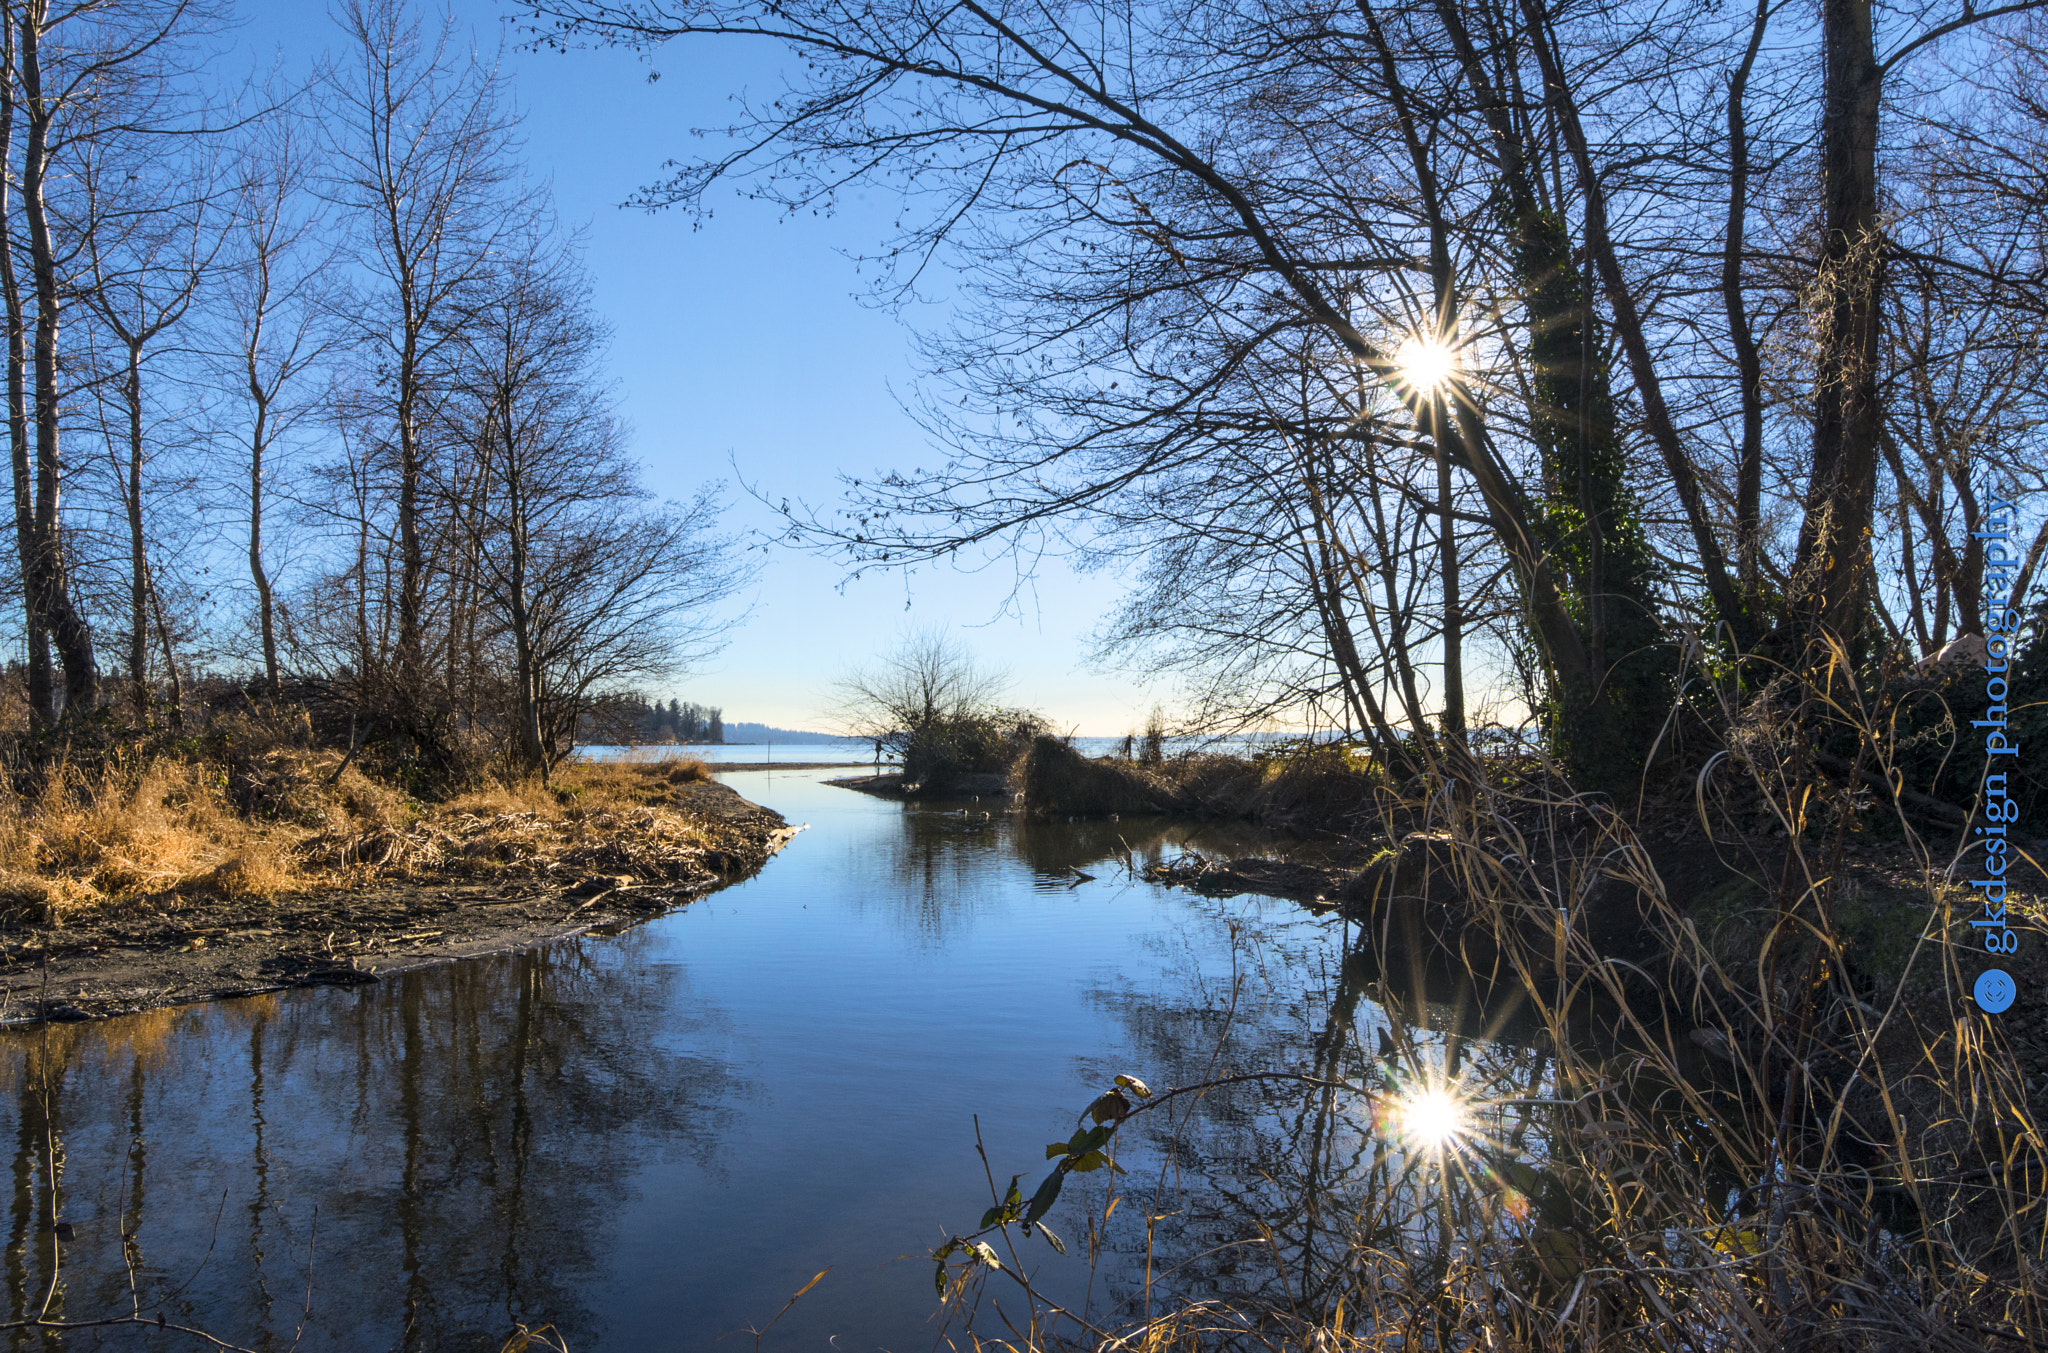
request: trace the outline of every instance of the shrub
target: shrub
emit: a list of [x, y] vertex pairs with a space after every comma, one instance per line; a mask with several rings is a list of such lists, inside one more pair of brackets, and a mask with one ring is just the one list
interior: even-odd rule
[[992, 709], [927, 720], [909, 730], [901, 746], [905, 778], [913, 781], [932, 782], [963, 774], [1005, 774], [1047, 729], [1044, 721], [1032, 712], [1008, 709]]
[[1041, 735], [1034, 739], [1019, 774], [1028, 809], [1043, 815], [1099, 816], [1114, 813], [1164, 812], [1174, 806], [1174, 792], [1163, 780], [1136, 763], [1115, 759], [1090, 760], [1056, 737]]

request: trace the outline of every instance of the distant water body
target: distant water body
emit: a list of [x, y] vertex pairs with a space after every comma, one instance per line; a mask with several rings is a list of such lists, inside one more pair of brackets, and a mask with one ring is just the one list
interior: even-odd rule
[[[578, 754], [594, 759], [652, 759], [672, 756], [697, 758], [711, 765], [773, 763], [819, 763], [872, 766], [877, 762], [873, 742], [841, 739], [833, 742], [795, 742], [610, 746], [581, 747]], [[1109, 756], [1120, 749], [1125, 739], [1106, 737], [1076, 737], [1071, 740], [1076, 749], [1091, 757]], [[1213, 750], [1243, 755], [1259, 749], [1258, 739], [1236, 739], [1206, 745]], [[885, 769], [893, 766], [896, 759], [886, 754], [880, 759]], [[1169, 750], [1177, 750], [1181, 744], [1169, 744]]]

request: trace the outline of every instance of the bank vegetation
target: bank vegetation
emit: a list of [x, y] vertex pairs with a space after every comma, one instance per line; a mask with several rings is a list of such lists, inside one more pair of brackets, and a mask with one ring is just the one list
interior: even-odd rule
[[[2039, 1091], [2018, 1068], [2032, 1027], [1979, 1010], [1970, 983], [1988, 965], [1963, 880], [1984, 876], [1983, 801], [2015, 804], [2012, 936], [2039, 954], [2038, 855], [2048, 758], [2041, 573], [2048, 250], [2040, 172], [2048, 34], [2039, 5], [1666, 5], [1617, 0], [1201, 0], [1056, 6], [531, 0], [536, 41], [624, 43], [668, 58], [742, 33], [791, 53], [786, 83], [738, 112], [730, 153], [685, 160], [644, 201], [703, 211], [727, 188], [807, 211], [858, 187], [901, 204], [871, 256], [882, 298], [910, 302], [936, 259], [956, 269], [952, 320], [925, 335], [935, 469], [847, 475], [840, 500], [790, 504], [790, 534], [866, 570], [1055, 549], [1137, 579], [1101, 637], [1105, 656], [1183, 679], [1191, 732], [1303, 726], [1361, 753], [1341, 763], [1086, 763], [1041, 745], [1020, 775], [1045, 810], [1116, 812], [1210, 796], [1272, 806], [1292, 778], [1322, 779], [1363, 847], [1433, 860], [1386, 900], [1428, 892], [1441, 935], [1543, 1017], [1563, 1102], [1495, 1159], [1464, 1155], [1473, 1201], [1400, 1212], [1398, 1190], [1346, 1212], [1311, 1188], [1253, 1214], [1271, 1283], [1198, 1259], [1126, 1325], [1010, 1324], [1004, 1337], [1109, 1347], [1738, 1348], [2039, 1347], [2048, 1246]], [[1847, 862], [1877, 843], [1896, 860], [1909, 967], [1876, 964]], [[994, 1197], [988, 1236], [941, 1252], [941, 1282], [1023, 1276], [993, 1243], [1036, 1221]], [[1718, 911], [1683, 857], [1647, 843], [1685, 823], [1750, 900]], [[1317, 1088], [1363, 1115], [1385, 1086], [1327, 1073]], [[1103, 1163], [1079, 1133], [1054, 1175]], [[1598, 1006], [1611, 1058], [1580, 1038]]]
[[[574, 763], [578, 743], [630, 733], [650, 712], [643, 695], [717, 647], [722, 605], [747, 578], [714, 486], [668, 502], [646, 488], [618, 410], [580, 243], [523, 159], [520, 123], [498, 62], [448, 16], [394, 0], [351, 0], [329, 15], [327, 54], [290, 79], [282, 67], [245, 74], [233, 7], [191, 0], [0, 4], [0, 338], [13, 529], [0, 568], [11, 654], [0, 676], [0, 912], [9, 992], [34, 964], [118, 947], [191, 952], [226, 933], [274, 940], [267, 913], [310, 933], [323, 908], [325, 947], [162, 988], [194, 994], [288, 982], [349, 960], [349, 896], [471, 887], [534, 909], [525, 930], [552, 934], [551, 901], [584, 887], [682, 900], [765, 860], [781, 824], [736, 804], [694, 763], [608, 768]], [[671, 705], [671, 735], [702, 730], [706, 711]]]
[[0, 576], [20, 645], [0, 693], [0, 735], [16, 792], [49, 795], [59, 775], [140, 740], [168, 753], [179, 740], [215, 737], [217, 715], [303, 716], [312, 741], [408, 796], [429, 799], [556, 772], [582, 738], [716, 644], [717, 608], [747, 572], [720, 526], [715, 488], [674, 503], [650, 494], [627, 447], [578, 241], [522, 159], [518, 119], [497, 63], [444, 17], [392, 0], [343, 4], [332, 15], [330, 52], [297, 84], [278, 72], [234, 79], [232, 9], [184, 0], [108, 0], [84, 5], [12, 4], [0, 11], [0, 302], [15, 530]]

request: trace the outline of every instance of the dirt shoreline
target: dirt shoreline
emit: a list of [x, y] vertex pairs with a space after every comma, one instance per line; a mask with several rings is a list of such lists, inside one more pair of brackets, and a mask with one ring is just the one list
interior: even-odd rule
[[365, 984], [417, 968], [529, 947], [588, 932], [615, 933], [750, 877], [802, 829], [715, 781], [683, 786], [673, 806], [720, 826], [738, 848], [710, 850], [680, 877], [657, 879], [575, 870], [485, 882], [460, 879], [374, 882], [360, 888], [300, 892], [272, 899], [210, 900], [168, 911], [131, 908], [61, 928], [0, 926], [0, 1025], [107, 1018], [177, 1004], [252, 995], [294, 987]]

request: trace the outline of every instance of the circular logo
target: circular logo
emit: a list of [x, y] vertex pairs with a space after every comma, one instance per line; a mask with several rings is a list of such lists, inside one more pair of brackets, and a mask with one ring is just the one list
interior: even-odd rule
[[1974, 985], [1974, 998], [1981, 1009], [1987, 1013], [1996, 1014], [2002, 1013], [2011, 1007], [2016, 997], [2016, 985], [2011, 976], [2002, 969], [1992, 968], [1981, 973]]

